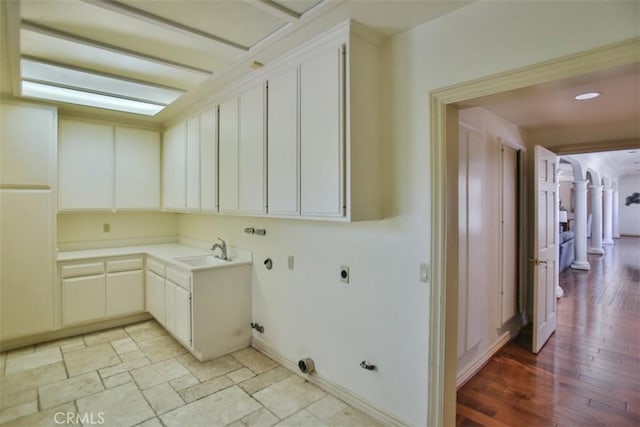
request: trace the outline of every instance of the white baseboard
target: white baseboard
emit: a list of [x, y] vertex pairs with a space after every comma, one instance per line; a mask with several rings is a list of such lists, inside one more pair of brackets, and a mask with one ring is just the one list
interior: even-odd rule
[[138, 314], [102, 321], [84, 325], [69, 327], [39, 334], [2, 341], [0, 343], [0, 351], [6, 351], [31, 345], [43, 343], [51, 341], [75, 336], [98, 331], [127, 325], [152, 319], [152, 316], [146, 312]]
[[518, 335], [520, 329], [504, 334], [494, 345], [489, 348], [479, 357], [462, 372], [456, 377], [456, 389], [459, 389], [483, 368], [496, 353], [506, 344]]
[[411, 424], [377, 407], [370, 402], [358, 396], [336, 383], [319, 375], [317, 372], [310, 375], [302, 374], [298, 368], [297, 362], [292, 361], [285, 357], [270, 344], [258, 337], [252, 337], [252, 347], [258, 350], [301, 377], [305, 379], [354, 408], [361, 411], [384, 425], [405, 427]]

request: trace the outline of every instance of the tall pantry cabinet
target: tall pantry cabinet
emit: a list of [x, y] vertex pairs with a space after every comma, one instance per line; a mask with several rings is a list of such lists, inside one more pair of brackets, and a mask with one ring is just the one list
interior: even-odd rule
[[55, 200], [57, 129], [57, 112], [55, 108], [18, 103], [1, 102], [0, 107], [0, 342], [15, 338], [54, 330], [55, 266]]

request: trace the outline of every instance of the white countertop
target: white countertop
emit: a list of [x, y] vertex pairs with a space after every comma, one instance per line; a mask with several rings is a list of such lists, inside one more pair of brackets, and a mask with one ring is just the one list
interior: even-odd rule
[[213, 266], [202, 266], [196, 267], [179, 261], [179, 258], [212, 255], [212, 251], [181, 244], [173, 244], [167, 244], [106, 248], [86, 250], [68, 251], [64, 251], [58, 252], [57, 261], [75, 261], [99, 258], [138, 255], [147, 255], [175, 265], [183, 269], [193, 271], [230, 266], [251, 264], [251, 260], [234, 256], [230, 261]]

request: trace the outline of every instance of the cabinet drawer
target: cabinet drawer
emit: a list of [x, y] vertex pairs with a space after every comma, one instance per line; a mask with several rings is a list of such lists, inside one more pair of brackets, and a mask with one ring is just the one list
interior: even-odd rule
[[147, 261], [147, 266], [148, 270], [152, 271], [157, 274], [163, 277], [165, 277], [165, 265], [154, 260], [148, 258]]
[[190, 291], [190, 274], [182, 271], [172, 269], [167, 267], [166, 272], [166, 278], [172, 282], [185, 289]]
[[141, 270], [143, 267], [143, 258], [133, 258], [131, 259], [126, 259], [107, 261], [107, 272], [116, 272], [137, 270]]
[[86, 276], [100, 274], [104, 273], [104, 262], [91, 262], [93, 263], [88, 263], [68, 265], [62, 265], [61, 270], [61, 274], [62, 278], [76, 277], [81, 276]]

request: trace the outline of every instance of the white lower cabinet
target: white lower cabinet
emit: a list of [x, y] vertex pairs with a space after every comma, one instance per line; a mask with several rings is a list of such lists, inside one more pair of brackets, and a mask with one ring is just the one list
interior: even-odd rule
[[152, 271], [146, 271], [146, 287], [145, 291], [146, 299], [146, 309], [159, 323], [164, 324], [165, 322], [165, 279]]
[[125, 315], [140, 313], [145, 310], [144, 280], [143, 259], [140, 255], [136, 257], [97, 259], [86, 261], [65, 262], [60, 264], [59, 273], [61, 282], [62, 322], [63, 327], [103, 320]]
[[149, 258], [147, 262], [146, 285], [147, 309], [161, 325], [189, 350], [195, 357], [202, 361], [211, 359], [249, 346], [251, 338], [251, 273], [249, 265], [242, 265], [196, 271], [181, 270], [169, 265], [164, 265], [160, 260]]
[[105, 274], [62, 279], [62, 322], [64, 326], [93, 321], [106, 317]]

